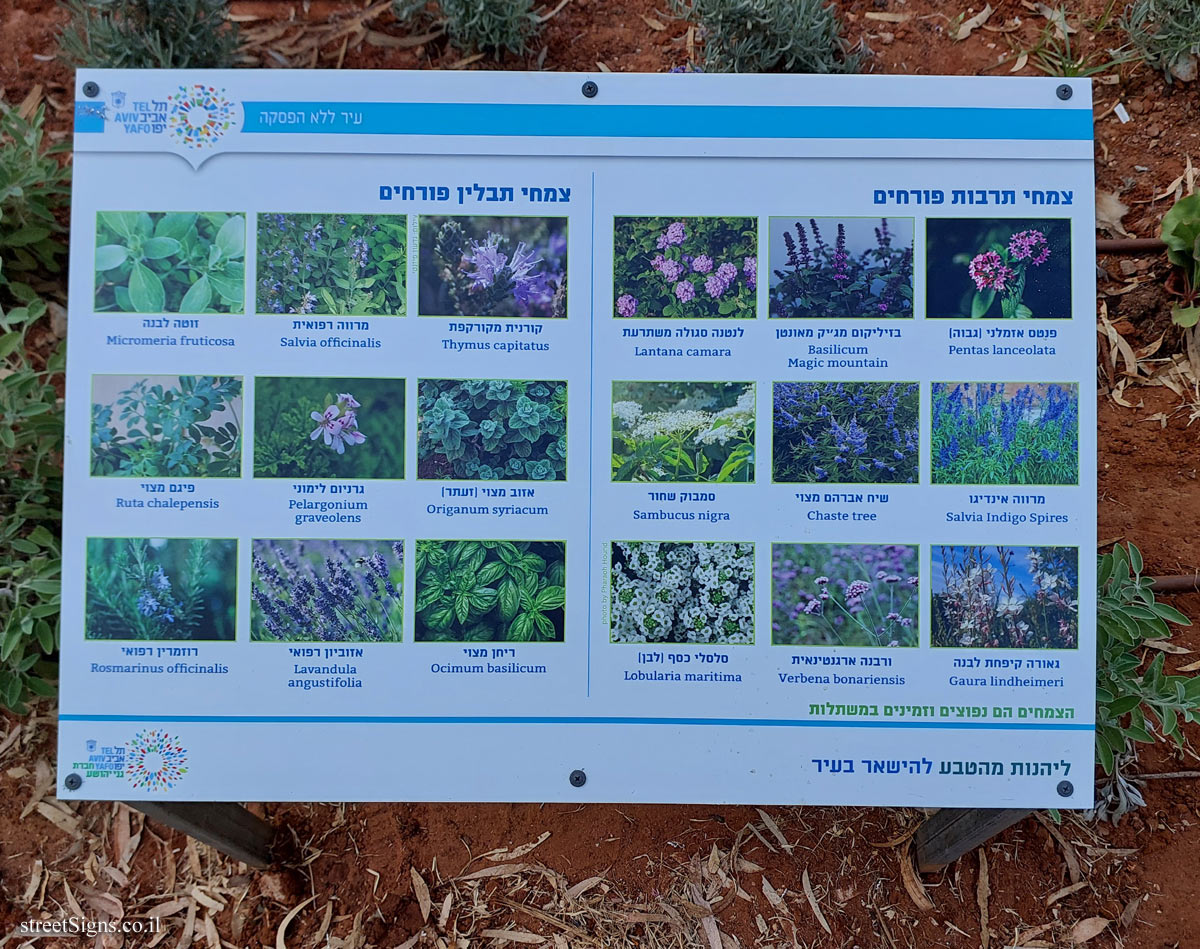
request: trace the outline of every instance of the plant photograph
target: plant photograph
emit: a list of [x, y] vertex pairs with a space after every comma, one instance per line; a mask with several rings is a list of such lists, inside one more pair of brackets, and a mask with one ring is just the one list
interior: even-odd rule
[[182, 538], [88, 538], [86, 544], [86, 579], [85, 638], [92, 640], [197, 641], [234, 641], [236, 626], [237, 541], [232, 539]]
[[565, 633], [565, 543], [552, 541], [448, 540], [418, 540], [416, 544], [415, 607], [415, 639], [419, 642], [563, 642]]
[[664, 542], [630, 541], [611, 544], [611, 641], [617, 643], [754, 644], [754, 547], [752, 543], [716, 542]]
[[918, 546], [861, 544], [772, 544], [772, 641], [774, 645], [908, 647], [919, 646], [919, 550]]
[[97, 214], [94, 303], [96, 312], [215, 314], [239, 314], [244, 311], [246, 222], [243, 215], [214, 212], [148, 212], [104, 211]]
[[1078, 431], [1079, 427], [1078, 385], [1074, 384], [1038, 383], [962, 383], [932, 383], [932, 418], [931, 439], [932, 481], [936, 484], [1021, 485], [1067, 485], [1079, 483]]
[[1070, 221], [1066, 219], [929, 219], [926, 223], [926, 274], [927, 318], [1067, 319], [1071, 317], [1071, 270]]
[[757, 219], [750, 217], [616, 217], [614, 224], [614, 251], [613, 260], [615, 316], [621, 318], [752, 318], [756, 317], [758, 254]]
[[440, 317], [487, 316], [518, 318], [564, 318], [567, 314], [567, 217], [425, 216], [420, 217], [419, 294], [419, 315]]
[[613, 437], [612, 480], [618, 482], [721, 483], [754, 481], [755, 383], [725, 382], [617, 382], [613, 383]]
[[913, 484], [919, 482], [919, 383], [898, 382], [782, 382], [773, 386], [773, 481], [783, 483]]
[[773, 216], [769, 224], [770, 244], [769, 316], [773, 318], [913, 318], [913, 262], [914, 218], [808, 218], [807, 223]]
[[352, 316], [404, 316], [406, 308], [407, 240], [407, 218], [403, 215], [341, 214], [296, 214], [262, 213], [257, 217], [257, 262], [256, 311], [261, 314], [302, 314]]
[[1078, 547], [941, 546], [932, 548], [931, 609], [932, 646], [937, 647], [1071, 649], [1078, 647], [1079, 586], [1078, 575]]
[[166, 478], [241, 477], [243, 418], [243, 382], [240, 376], [162, 376], [94, 375], [92, 382], [90, 473], [95, 476]]
[[295, 539], [256, 539], [252, 541], [251, 640], [257, 642], [398, 642], [402, 641], [404, 548], [402, 541]]
[[262, 377], [255, 377], [254, 420], [254, 478], [287, 478], [403, 479], [405, 451], [405, 379], [381, 378], [309, 377]]
[[567, 461], [566, 423], [567, 417], [567, 385], [565, 381], [482, 379], [422, 379], [418, 381], [418, 479], [549, 481], [566, 479]]

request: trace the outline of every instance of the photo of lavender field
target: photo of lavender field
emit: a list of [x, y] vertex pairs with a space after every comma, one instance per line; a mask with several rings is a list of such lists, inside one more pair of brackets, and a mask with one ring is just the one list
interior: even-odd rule
[[769, 226], [770, 240], [769, 316], [775, 318], [913, 318], [913, 247], [915, 219], [911, 218], [815, 218], [801, 219], [771, 217]]
[[776, 645], [895, 647], [916, 647], [919, 643], [919, 548], [914, 545], [837, 544], [772, 544], [772, 643]]
[[567, 217], [511, 217], [422, 215], [419, 228], [419, 285], [418, 308], [419, 316], [487, 316], [521, 318], [564, 318], [567, 314]]
[[773, 384], [773, 481], [783, 483], [913, 484], [919, 482], [919, 385], [914, 382], [821, 382], [815, 383], [785, 382]]
[[939, 546], [932, 549], [931, 592], [931, 639], [933, 647], [1044, 649], [1072, 649], [1078, 646], [1079, 606], [1078, 547]]
[[402, 640], [404, 547], [402, 541], [343, 540], [256, 539], [252, 541], [251, 640], [257, 642], [398, 642]]

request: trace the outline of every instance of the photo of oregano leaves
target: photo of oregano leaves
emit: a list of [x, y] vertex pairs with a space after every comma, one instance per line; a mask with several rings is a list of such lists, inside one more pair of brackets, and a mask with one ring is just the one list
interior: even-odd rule
[[214, 314], [240, 314], [244, 311], [246, 221], [241, 214], [213, 212], [154, 212], [104, 211], [97, 214], [94, 305], [97, 312]]
[[567, 312], [567, 217], [542, 217], [436, 216], [420, 217], [419, 310], [420, 316], [488, 316], [518, 318], [564, 318]]

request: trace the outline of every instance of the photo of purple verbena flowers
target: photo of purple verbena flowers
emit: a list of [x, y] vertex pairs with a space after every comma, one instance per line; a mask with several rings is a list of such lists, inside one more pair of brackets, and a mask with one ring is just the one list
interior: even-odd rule
[[562, 318], [567, 314], [567, 218], [561, 217], [422, 216], [420, 224], [419, 284], [419, 315], [424, 316], [474, 316]]
[[827, 483], [894, 484], [917, 483], [919, 479], [919, 386], [916, 382], [823, 383], [776, 382], [773, 389], [773, 481], [787, 483]]
[[776, 645], [829, 645], [885, 647], [917, 646], [919, 642], [918, 546], [857, 544], [772, 544], [772, 642]]
[[655, 217], [620, 217], [614, 222], [614, 312], [618, 318], [754, 318], [756, 314], [758, 260], [756, 219], [750, 218], [697, 217], [689, 218]]
[[913, 318], [913, 247], [914, 219], [809, 218], [807, 222], [776, 217], [770, 218], [770, 253], [769, 316], [776, 318]]
[[927, 316], [948, 317], [1024, 319], [1041, 318], [1063, 319], [1071, 317], [1070, 284], [1070, 221], [1063, 219], [929, 219], [926, 226], [927, 246]]
[[252, 541], [251, 639], [260, 642], [400, 642], [402, 637], [403, 543], [399, 541], [365, 540], [283, 540], [257, 539]]
[[932, 483], [939, 484], [1032, 485], [1066, 485], [1079, 483], [1078, 429], [1079, 425], [1078, 385], [1074, 384], [1036, 383], [962, 383], [932, 383], [932, 425], [931, 429]]
[[1073, 649], [1078, 647], [1079, 584], [1077, 547], [942, 546], [933, 548], [931, 584], [931, 640], [934, 647], [1046, 649]]

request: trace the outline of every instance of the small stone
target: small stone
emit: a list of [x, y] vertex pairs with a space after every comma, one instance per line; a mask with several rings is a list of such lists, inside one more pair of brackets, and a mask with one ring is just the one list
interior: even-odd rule
[[1135, 114], [1142, 114], [1145, 110], [1145, 106], [1143, 100], [1139, 98], [1134, 98], [1128, 104], [1128, 110]]
[[60, 340], [65, 339], [67, 334], [67, 309], [60, 304], [54, 301], [48, 301], [47, 308], [50, 319], [50, 328], [53, 335]]
[[893, 33], [889, 32], [881, 32], [879, 35], [879, 39], [883, 45], [891, 45], [894, 41], [895, 37]]
[[1151, 126], [1147, 130], [1147, 136], [1151, 138], [1158, 138], [1162, 133], [1162, 128], [1156, 124]]
[[1137, 272], [1137, 267], [1134, 261], [1126, 259], [1119, 260], [1119, 268], [1124, 275], [1131, 276]]

